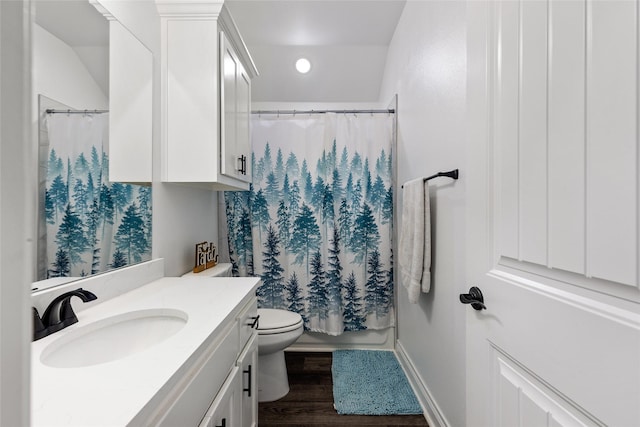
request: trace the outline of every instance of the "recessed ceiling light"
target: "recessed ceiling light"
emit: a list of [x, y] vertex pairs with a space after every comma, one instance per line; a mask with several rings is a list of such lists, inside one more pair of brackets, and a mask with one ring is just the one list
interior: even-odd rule
[[310, 61], [305, 58], [301, 58], [296, 61], [295, 67], [296, 66], [297, 71], [303, 74], [308, 73], [311, 67]]

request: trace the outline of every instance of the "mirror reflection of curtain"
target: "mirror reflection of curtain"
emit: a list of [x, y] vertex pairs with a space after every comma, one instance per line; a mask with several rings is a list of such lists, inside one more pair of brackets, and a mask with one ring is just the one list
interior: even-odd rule
[[58, 277], [80, 277], [150, 259], [151, 255], [151, 187], [108, 182], [108, 114], [61, 114], [47, 114], [46, 121], [49, 138], [45, 199], [44, 204], [47, 234], [47, 278]]
[[305, 321], [305, 329], [335, 335], [348, 331], [385, 328], [394, 325], [393, 294], [392, 229], [393, 184], [392, 175], [393, 114], [314, 114], [310, 115], [252, 116], [253, 164], [253, 182], [251, 192], [225, 192], [225, 210], [230, 258], [236, 274], [262, 276], [263, 283], [258, 290], [259, 306], [267, 308], [280, 308], [300, 313]]

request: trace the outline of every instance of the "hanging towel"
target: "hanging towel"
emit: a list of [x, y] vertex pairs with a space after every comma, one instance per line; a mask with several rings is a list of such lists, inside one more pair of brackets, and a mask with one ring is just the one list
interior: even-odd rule
[[429, 292], [431, 277], [430, 269], [431, 265], [431, 249], [430, 210], [428, 182], [421, 178], [404, 183], [402, 219], [401, 233], [399, 245], [399, 257], [401, 281], [408, 290], [409, 302], [417, 303], [421, 292]]

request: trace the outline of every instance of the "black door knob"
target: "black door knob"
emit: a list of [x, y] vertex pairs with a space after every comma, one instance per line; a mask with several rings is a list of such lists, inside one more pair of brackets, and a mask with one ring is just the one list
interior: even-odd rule
[[469, 293], [465, 294], [460, 294], [459, 297], [461, 303], [466, 304], [470, 304], [476, 310], [481, 310], [486, 309], [482, 292], [478, 287], [474, 286], [470, 288]]

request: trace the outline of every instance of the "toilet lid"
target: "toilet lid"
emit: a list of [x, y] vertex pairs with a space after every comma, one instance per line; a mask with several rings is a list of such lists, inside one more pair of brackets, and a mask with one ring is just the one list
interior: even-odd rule
[[301, 316], [297, 313], [278, 309], [267, 309], [259, 308], [258, 311], [259, 318], [258, 327], [259, 334], [269, 334], [282, 333], [297, 329], [302, 326], [303, 321]]

